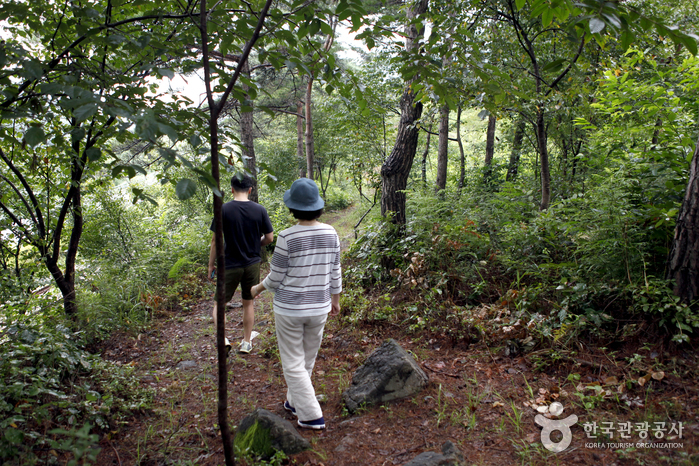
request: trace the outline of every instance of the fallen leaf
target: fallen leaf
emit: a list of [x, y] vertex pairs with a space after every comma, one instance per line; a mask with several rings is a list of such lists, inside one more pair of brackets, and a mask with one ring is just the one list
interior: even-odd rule
[[612, 376], [604, 379], [604, 383], [607, 385], [616, 385], [618, 384], [618, 380], [617, 377], [613, 376]]
[[644, 386], [651, 378], [651, 374], [646, 374], [646, 375], [641, 377], [638, 379], [638, 383], [640, 386]]
[[504, 407], [504, 404], [501, 402], [497, 402], [497, 401], [492, 404], [493, 409], [494, 408], [499, 407]]
[[660, 372], [655, 372], [651, 374], [652, 378], [655, 380], [659, 381], [663, 379], [665, 375], [663, 371], [658, 371]]
[[531, 443], [535, 443], [540, 437], [540, 434], [533, 433], [526, 435], [526, 441], [531, 444]]

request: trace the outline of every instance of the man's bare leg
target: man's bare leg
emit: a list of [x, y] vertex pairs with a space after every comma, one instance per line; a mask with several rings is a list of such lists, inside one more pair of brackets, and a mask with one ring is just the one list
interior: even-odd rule
[[[217, 325], [217, 304], [218, 303], [214, 302], [212, 311], [212, 315], [214, 323], [214, 327], [218, 326]], [[224, 327], [227, 322], [227, 318], [224, 313]]]
[[243, 309], [243, 323], [244, 341], [251, 342], [251, 335], [254, 324], [254, 300], [248, 300], [242, 299]]

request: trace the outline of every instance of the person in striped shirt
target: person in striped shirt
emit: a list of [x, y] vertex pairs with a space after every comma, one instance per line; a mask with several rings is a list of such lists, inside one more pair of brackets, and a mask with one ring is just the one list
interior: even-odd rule
[[322, 410], [316, 398], [311, 379], [312, 372], [328, 315], [338, 315], [340, 310], [339, 295], [342, 290], [339, 237], [333, 227], [318, 221], [323, 212], [324, 203], [313, 180], [302, 178], [295, 181], [284, 195], [284, 202], [299, 223], [278, 234], [269, 274], [261, 283], [252, 287], [252, 295], [256, 296], [265, 289], [275, 292], [273, 306], [275, 317], [277, 338], [284, 376], [288, 387], [284, 408], [297, 416], [300, 428], [325, 429], [325, 423]]

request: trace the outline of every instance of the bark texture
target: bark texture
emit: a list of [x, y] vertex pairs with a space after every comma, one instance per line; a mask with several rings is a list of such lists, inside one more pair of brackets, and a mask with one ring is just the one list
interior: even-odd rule
[[540, 210], [545, 210], [549, 207], [551, 194], [550, 187], [550, 175], [549, 158], [547, 146], [547, 136], [545, 120], [543, 109], [537, 111], [536, 127], [536, 131], [539, 155], [540, 159], [541, 195], [541, 199]]
[[427, 168], [427, 161], [429, 153], [430, 147], [431, 138], [432, 124], [429, 125], [427, 132], [425, 150], [423, 151], [421, 163], [421, 177], [423, 186], [427, 187], [427, 174], [426, 176]]
[[[422, 104], [414, 101], [414, 95], [409, 84], [419, 77], [417, 76], [408, 82], [400, 101], [401, 113], [395, 145], [391, 153], [384, 163], [381, 169], [382, 182], [381, 213], [385, 217], [390, 211], [394, 213], [393, 222], [403, 226], [406, 222], [406, 200], [405, 191], [409, 175], [416, 152], [418, 137], [418, 128], [416, 124], [422, 113]], [[427, 11], [428, 0], [420, 0], [407, 10], [406, 17], [408, 24], [406, 28], [406, 49], [409, 53], [414, 50], [416, 40], [423, 31], [418, 31], [416, 24], [412, 24], [412, 20]]]
[[461, 120], [462, 108], [460, 105], [457, 112], [456, 129], [456, 136], [458, 144], [460, 155], [460, 174], [459, 176], [458, 189], [460, 193], [463, 188], [465, 183], [465, 154], [463, 144], [461, 138]]
[[299, 161], [299, 177], [306, 177], [306, 162], [304, 152], [304, 105], [303, 101], [299, 101], [297, 105], [297, 157]]
[[494, 155], [496, 121], [496, 117], [493, 115], [489, 115], [486, 138], [486, 151], [484, 165], [484, 180], [487, 185], [492, 181], [492, 163]]
[[512, 150], [510, 156], [506, 178], [507, 181], [513, 181], [517, 178], [524, 134], [525, 128], [525, 121], [521, 119], [516, 124], [512, 146]]
[[[258, 192], [257, 173], [256, 158], [254, 146], [254, 114], [252, 110], [248, 112], [241, 112], [240, 124], [241, 128], [241, 141], [243, 148], [244, 163], [247, 171], [250, 173], [254, 181], [253, 189], [249, 197], [250, 201], [258, 202]], [[250, 78], [249, 64], [245, 62], [242, 73]], [[244, 91], [247, 91], [249, 87], [244, 84], [242, 86]], [[253, 106], [251, 100], [248, 105]], [[249, 101], [249, 96], [246, 96]]]
[[306, 172], [307, 170], [306, 176], [313, 181], [314, 177], [314, 158], [315, 158], [312, 120], [311, 105], [313, 80], [313, 76], [309, 76], [306, 90], [305, 103], [305, 122], [306, 160], [307, 165]]
[[439, 136], [438, 143], [437, 171], [435, 191], [438, 192], [445, 189], [446, 187], [448, 160], [448, 148], [449, 126], [449, 109], [448, 105], [443, 105], [440, 110]]
[[667, 278], [675, 280], [674, 293], [681, 298], [684, 303], [691, 303], [699, 298], [699, 141], [698, 139], [690, 167], [690, 175], [682, 206], [678, 216], [674, 239], [668, 260]]

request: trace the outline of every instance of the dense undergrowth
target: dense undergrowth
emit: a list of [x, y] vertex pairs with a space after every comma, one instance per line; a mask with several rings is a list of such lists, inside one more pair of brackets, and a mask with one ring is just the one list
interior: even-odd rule
[[345, 308], [350, 321], [397, 324], [410, 331], [427, 331], [450, 338], [455, 343], [467, 343], [484, 338], [505, 342], [518, 351], [563, 344], [582, 337], [615, 340], [643, 331], [647, 338], [657, 337], [677, 343], [688, 343], [699, 323], [696, 306], [684, 304], [671, 292], [671, 284], [664, 279], [665, 259], [675, 223], [668, 217], [658, 215], [656, 207], [642, 204], [622, 174], [602, 183], [592, 192], [568, 197], [540, 213], [531, 194], [511, 184], [503, 184], [498, 192], [448, 193], [441, 196], [418, 192], [409, 196], [409, 221], [400, 232], [388, 221], [378, 221], [355, 242], [347, 253]]

